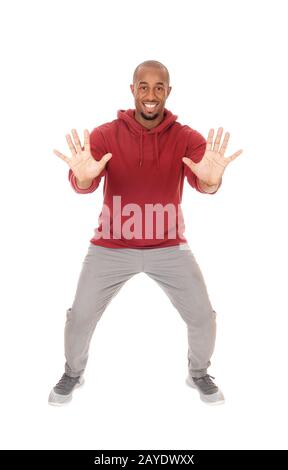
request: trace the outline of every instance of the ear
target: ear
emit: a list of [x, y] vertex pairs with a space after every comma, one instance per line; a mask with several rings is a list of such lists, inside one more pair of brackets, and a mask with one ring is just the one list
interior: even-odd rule
[[134, 84], [130, 84], [130, 88], [133, 95], [134, 95]]
[[170, 85], [168, 89], [167, 97], [168, 99], [168, 95], [169, 96], [172, 89], [172, 88]]

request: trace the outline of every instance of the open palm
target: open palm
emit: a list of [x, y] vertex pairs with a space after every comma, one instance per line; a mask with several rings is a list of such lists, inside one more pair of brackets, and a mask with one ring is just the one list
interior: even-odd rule
[[218, 130], [214, 145], [213, 144], [214, 129], [210, 129], [207, 140], [205, 154], [199, 163], [194, 163], [191, 158], [183, 157], [182, 160], [199, 179], [208, 185], [216, 185], [220, 182], [225, 169], [227, 165], [241, 154], [243, 150], [239, 150], [229, 157], [224, 157], [230, 135], [227, 131], [220, 149], [219, 148], [223, 130], [220, 126]]
[[112, 154], [110, 153], [105, 154], [99, 161], [93, 158], [90, 147], [90, 139], [89, 132], [86, 128], [84, 131], [84, 146], [82, 147], [77, 131], [74, 128], [72, 131], [72, 135], [74, 139], [74, 143], [72, 140], [70, 134], [66, 134], [66, 139], [71, 152], [71, 158], [69, 158], [57, 150], [54, 149], [54, 153], [60, 158], [67, 163], [72, 170], [74, 174], [79, 181], [87, 181], [92, 180], [101, 173], [112, 156]]

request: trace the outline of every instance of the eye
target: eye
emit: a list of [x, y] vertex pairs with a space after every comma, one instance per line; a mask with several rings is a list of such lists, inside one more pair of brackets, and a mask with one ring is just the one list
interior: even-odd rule
[[148, 87], [144, 86], [139, 87], [143, 90], [148, 89], [146, 88]]

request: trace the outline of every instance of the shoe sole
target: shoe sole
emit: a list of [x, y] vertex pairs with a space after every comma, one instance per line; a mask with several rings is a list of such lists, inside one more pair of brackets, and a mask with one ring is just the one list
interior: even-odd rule
[[62, 406], [71, 402], [73, 396], [73, 392], [78, 388], [82, 386], [85, 382], [83, 377], [81, 377], [79, 383], [77, 384], [69, 395], [61, 395], [54, 392], [54, 389], [51, 390], [48, 400], [48, 404], [54, 406]]
[[[189, 374], [186, 380], [186, 384], [190, 387], [198, 391], [200, 398], [204, 403], [209, 405], [214, 406], [220, 405], [225, 403], [225, 399], [220, 389], [217, 393], [209, 395], [204, 395], [197, 387], [194, 383]], [[210, 399], [207, 398], [210, 397]]]

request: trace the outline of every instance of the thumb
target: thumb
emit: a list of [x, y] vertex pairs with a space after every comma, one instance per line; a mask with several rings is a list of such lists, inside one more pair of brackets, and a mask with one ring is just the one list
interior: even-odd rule
[[106, 164], [111, 158], [112, 156], [112, 153], [109, 153], [105, 154], [100, 160], [99, 162], [104, 168]]
[[182, 160], [187, 166], [191, 169], [193, 165], [193, 163], [191, 159], [187, 157], [183, 157]]

